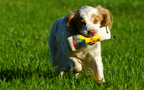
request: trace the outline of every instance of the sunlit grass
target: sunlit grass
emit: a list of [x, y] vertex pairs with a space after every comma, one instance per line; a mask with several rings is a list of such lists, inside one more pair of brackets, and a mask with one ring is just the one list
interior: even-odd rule
[[[16, 0], [0, 0], [0, 89], [13, 89], [11, 90], [20, 89], [47, 89], [51, 90], [55, 89], [62, 90], [75, 89], [86, 90], [99, 89], [106, 90], [104, 89], [115, 90], [122, 90], [126, 89], [133, 90], [142, 90], [144, 87], [144, 47], [144, 31], [144, 27], [143, 23], [144, 17], [143, 9], [144, 4], [140, 1], [136, 1], [126, 0], [128, 1], [121, 0], [117, 1], [109, 0], [110, 1], [102, 0], [90, 0], [86, 1], [76, 0], [58, 0], [26, 0], [22, 1]], [[82, 6], [87, 5], [95, 6], [100, 4], [106, 8], [110, 9], [113, 14], [114, 19], [113, 26], [111, 30], [112, 34], [117, 36], [117, 39], [115, 41], [114, 39], [102, 42], [102, 55], [104, 67], [104, 74], [106, 80], [109, 84], [99, 87], [92, 78], [88, 77], [91, 73], [84, 69], [80, 74], [78, 79], [74, 77], [72, 73], [64, 75], [62, 79], [59, 76], [58, 78], [56, 73], [52, 67], [49, 61], [49, 55], [48, 40], [50, 29], [56, 20], [66, 15], [70, 12], [78, 9]]]

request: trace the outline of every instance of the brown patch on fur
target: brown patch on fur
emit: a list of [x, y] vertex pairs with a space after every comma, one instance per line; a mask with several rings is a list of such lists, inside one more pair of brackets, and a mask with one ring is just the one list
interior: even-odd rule
[[106, 26], [108, 26], [111, 30], [113, 19], [111, 12], [107, 9], [104, 8], [100, 6], [95, 7], [98, 9], [98, 14], [101, 20], [101, 25]]
[[78, 30], [79, 30], [84, 27], [86, 26], [86, 22], [84, 18], [83, 18], [79, 15], [77, 16], [75, 21], [77, 21], [75, 23]]
[[76, 14], [76, 12], [73, 12], [69, 14], [66, 19], [68, 20], [66, 20], [67, 22], [67, 26], [70, 26], [71, 22], [71, 21], [74, 17]]
[[77, 29], [76, 25], [75, 24], [76, 16], [79, 14], [77, 13], [79, 12], [75, 11], [71, 13], [67, 16], [65, 18], [67, 25], [69, 28], [71, 33], [76, 34], [78, 32]]
[[91, 16], [93, 19], [93, 23], [96, 24], [100, 21], [99, 15], [98, 17], [96, 14], [92, 14], [92, 16]]
[[67, 25], [70, 29], [70, 31], [74, 34], [79, 34], [80, 33], [79, 30], [84, 27], [85, 27], [86, 23], [85, 19], [81, 18], [78, 11], [77, 11], [70, 13], [66, 18]]
[[80, 24], [81, 27], [79, 28], [85, 27], [86, 26], [86, 22], [85, 19], [79, 17], [78, 19], [81, 20], [76, 24]]

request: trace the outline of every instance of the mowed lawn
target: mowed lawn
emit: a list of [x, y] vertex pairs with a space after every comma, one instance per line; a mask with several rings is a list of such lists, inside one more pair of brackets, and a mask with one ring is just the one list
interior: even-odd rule
[[[143, 1], [139, 0], [78, 0], [0, 0], [0, 90], [36, 90], [40, 89], [43, 90], [97, 90], [144, 90], [144, 5]], [[114, 22], [111, 30], [112, 34], [117, 36], [117, 39], [113, 39], [102, 42], [102, 55], [104, 67], [104, 72], [105, 78], [108, 83], [98, 86], [95, 82], [89, 75], [91, 75], [91, 72], [87, 70], [83, 70], [80, 74], [78, 78], [75, 78], [73, 73], [65, 74], [63, 78], [58, 77], [51, 65], [49, 59], [50, 55], [49, 54], [48, 41], [50, 30], [55, 21], [60, 18], [66, 15], [72, 11], [76, 10], [85, 5], [95, 6], [100, 5], [112, 11]]]

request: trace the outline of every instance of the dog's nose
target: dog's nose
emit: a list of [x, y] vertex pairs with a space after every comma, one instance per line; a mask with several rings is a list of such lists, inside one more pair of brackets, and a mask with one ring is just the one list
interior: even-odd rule
[[94, 35], [98, 32], [95, 30], [92, 30], [88, 31], [88, 34], [91, 36], [96, 36]]

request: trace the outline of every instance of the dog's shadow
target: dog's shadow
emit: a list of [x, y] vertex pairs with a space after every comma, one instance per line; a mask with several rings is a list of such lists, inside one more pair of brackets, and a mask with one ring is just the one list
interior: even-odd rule
[[[77, 78], [73, 75], [75, 74], [68, 74], [68, 73], [63, 76], [64, 77], [59, 76], [56, 72], [54, 72], [51, 70], [50, 70], [46, 72], [38, 71], [36, 70], [32, 72], [27, 71], [23, 71], [18, 69], [17, 71], [11, 70], [6, 70], [2, 71], [1, 69], [0, 75], [0, 79], [3, 81], [9, 82], [13, 80], [14, 79], [22, 78], [22, 80], [24, 83], [26, 79], [27, 81], [27, 78], [31, 78], [34, 76], [32, 75], [37, 75], [38, 77], [39, 78], [44, 77], [42, 78], [47, 79], [52, 82], [56, 80], [62, 80], [63, 82], [63, 79], [67, 78], [71, 81], [72, 79], [79, 85], [83, 79], [93, 78], [89, 75], [90, 76], [83, 76], [79, 75], [81, 76]], [[108, 84], [104, 86], [107, 87], [107, 88], [111, 86], [112, 85]], [[94, 87], [97, 87], [97, 83], [96, 83], [93, 81], [95, 83]], [[71, 82], [70, 83], [71, 85]]]
[[44, 77], [42, 78], [49, 78], [50, 79], [54, 78], [58, 76], [56, 73], [51, 70], [47, 71], [48, 72], [36, 70], [31, 72], [32, 71], [25, 71], [18, 69], [16, 70], [1, 70], [0, 73], [0, 79], [3, 81], [9, 82], [10, 81], [13, 79], [22, 78], [23, 81], [28, 78], [32, 78], [35, 74], [38, 78]]
[[[8, 82], [13, 80], [14, 79], [19, 79], [20, 78], [24, 81], [28, 79], [26, 78], [32, 78], [34, 75], [37, 79], [38, 76], [38, 78], [42, 78], [43, 77], [45, 79], [49, 79], [51, 81], [58, 79], [61, 80], [67, 78], [71, 80], [72, 79], [74, 79], [79, 82], [79, 80], [84, 79], [81, 77], [77, 79], [76, 78], [73, 73], [65, 73], [61, 78], [61, 76], [57, 74], [58, 73], [50, 69], [46, 70], [48, 71], [44, 71], [38, 70], [38, 69], [33, 71], [29, 71], [25, 70], [26, 71], [18, 69], [16, 70], [2, 70], [1, 68], [0, 75], [0, 80]], [[86, 78], [88, 77], [83, 77]]]

